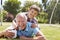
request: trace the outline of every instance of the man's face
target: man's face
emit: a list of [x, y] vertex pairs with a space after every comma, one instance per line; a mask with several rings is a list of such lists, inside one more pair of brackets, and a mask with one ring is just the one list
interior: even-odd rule
[[33, 18], [37, 16], [38, 15], [38, 11], [34, 10], [35, 9], [30, 9], [28, 14], [29, 18]]
[[25, 28], [27, 22], [26, 19], [25, 19], [22, 17], [18, 17], [16, 22], [18, 25], [19, 26], [23, 29]]

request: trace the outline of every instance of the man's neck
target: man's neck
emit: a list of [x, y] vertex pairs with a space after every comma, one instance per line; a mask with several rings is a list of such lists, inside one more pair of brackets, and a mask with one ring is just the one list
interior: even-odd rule
[[23, 26], [22, 30], [23, 32], [26, 28], [26, 26]]

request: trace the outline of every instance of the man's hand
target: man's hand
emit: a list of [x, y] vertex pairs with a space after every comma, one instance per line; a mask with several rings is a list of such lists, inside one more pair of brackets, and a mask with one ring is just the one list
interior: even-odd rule
[[29, 38], [24, 36], [21, 36], [20, 39], [23, 40], [35, 40], [33, 38]]
[[9, 32], [8, 29], [5, 33], [4, 31], [4, 36], [8, 38], [12, 38], [15, 34], [11, 32]]
[[0, 39], [3, 35], [3, 32], [0, 32]]

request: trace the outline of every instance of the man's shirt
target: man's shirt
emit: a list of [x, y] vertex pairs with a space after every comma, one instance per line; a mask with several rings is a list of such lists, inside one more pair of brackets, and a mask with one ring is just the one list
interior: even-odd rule
[[26, 27], [24, 31], [22, 30], [17, 30], [17, 34], [20, 38], [20, 36], [32, 37], [33, 33], [35, 36], [39, 31], [40, 30], [36, 27], [37, 28], [31, 28], [31, 24], [33, 23], [27, 22]]

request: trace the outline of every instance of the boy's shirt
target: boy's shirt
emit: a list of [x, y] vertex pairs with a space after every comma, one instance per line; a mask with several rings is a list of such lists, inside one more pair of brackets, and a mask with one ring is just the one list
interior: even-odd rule
[[20, 36], [32, 37], [33, 33], [35, 36], [39, 31], [40, 30], [36, 27], [37, 28], [31, 28], [31, 24], [33, 23], [27, 22], [26, 28], [23, 32], [23, 30], [17, 30], [17, 36], [21, 37]]

